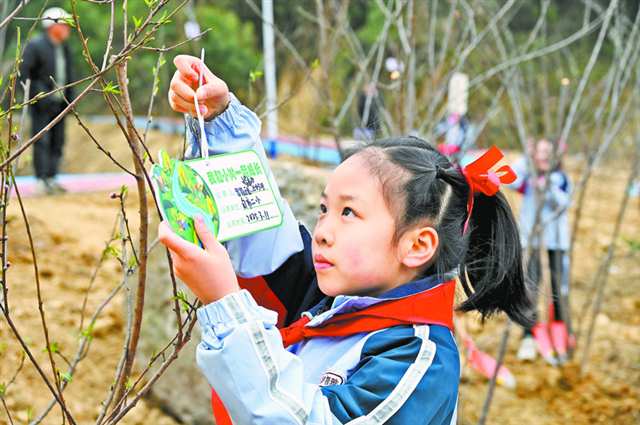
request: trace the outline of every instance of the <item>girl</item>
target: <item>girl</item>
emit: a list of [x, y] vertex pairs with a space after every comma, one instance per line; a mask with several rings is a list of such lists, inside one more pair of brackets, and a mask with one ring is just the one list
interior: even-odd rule
[[[523, 195], [523, 199], [520, 214], [521, 244], [523, 248], [531, 248], [527, 266], [527, 277], [537, 294], [542, 272], [540, 254], [541, 246], [545, 247], [547, 252], [552, 292], [552, 303], [549, 323], [538, 323], [532, 327], [525, 327], [522, 341], [517, 355], [520, 360], [533, 360], [536, 356], [536, 346], [545, 360], [552, 365], [567, 360], [568, 350], [572, 344], [568, 304], [569, 282], [568, 270], [569, 226], [567, 211], [571, 197], [571, 185], [568, 177], [562, 168], [559, 159], [556, 165], [552, 167], [554, 144], [545, 138], [530, 144], [529, 152], [535, 172], [529, 168], [525, 157], [521, 158], [513, 165], [518, 177], [510, 186]], [[540, 233], [532, 235], [539, 203], [541, 208], [539, 216]], [[535, 309], [532, 316], [537, 320]], [[546, 188], [546, 193], [537, 194]], [[537, 202], [538, 195], [541, 200]]]
[[[530, 304], [524, 284], [518, 231], [508, 204], [494, 184], [497, 177], [491, 173], [489, 178], [471, 167], [464, 174], [427, 143], [417, 138], [398, 138], [376, 142], [353, 151], [332, 174], [321, 197], [318, 222], [311, 239], [299, 232], [296, 222], [286, 218], [282, 228], [252, 236], [263, 240], [237, 240], [223, 248], [197, 219], [196, 225], [204, 250], [181, 239], [162, 223], [159, 230], [160, 240], [170, 249], [176, 273], [193, 291], [205, 305], [197, 311], [203, 338], [197, 349], [197, 362], [235, 424], [455, 424], [459, 376], [459, 357], [452, 331], [454, 285], [459, 279], [469, 298], [458, 307], [461, 311], [478, 310], [485, 316], [503, 310], [515, 321], [526, 326]], [[203, 114], [211, 119], [204, 128], [212, 150], [246, 148], [251, 138], [259, 152], [259, 120], [227, 91], [226, 85], [195, 58], [180, 56], [173, 61], [177, 67], [168, 95], [173, 109], [194, 115], [193, 99], [200, 71], [205, 75], [206, 85], [196, 90]], [[324, 297], [291, 326], [278, 332], [276, 314], [258, 305], [248, 291], [240, 289], [232, 264], [245, 277], [267, 273], [274, 287], [284, 286], [299, 294], [300, 306], [314, 298], [314, 281]], [[192, 140], [192, 154], [198, 155], [198, 143]], [[274, 283], [281, 272], [288, 282]], [[192, 139], [198, 126], [189, 125]], [[295, 278], [286, 270], [298, 270]]]

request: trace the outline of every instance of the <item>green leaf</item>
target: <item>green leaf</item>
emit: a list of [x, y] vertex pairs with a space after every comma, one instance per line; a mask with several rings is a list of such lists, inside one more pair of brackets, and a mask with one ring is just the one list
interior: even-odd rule
[[256, 70], [254, 71], [250, 71], [249, 76], [250, 82], [253, 83], [258, 79], [263, 77], [263, 71], [261, 70]]
[[313, 70], [318, 69], [316, 68], [320, 67], [320, 63], [319, 58], [317, 58], [311, 63], [310, 68]]
[[68, 18], [64, 18], [63, 21], [72, 28], [75, 28], [75, 22], [72, 16]]
[[172, 298], [180, 301], [181, 306], [185, 312], [189, 311], [191, 307], [187, 299], [187, 297], [186, 293], [182, 290], [178, 290], [175, 297]]
[[6, 390], [6, 384], [4, 383], [0, 383], [0, 398], [4, 397]]
[[140, 27], [142, 24], [143, 19], [141, 18], [137, 18], [136, 16], [132, 16], [133, 22], [134, 20], [134, 25], [136, 29], [140, 28]]
[[103, 256], [106, 257], [120, 258], [120, 250], [116, 247], [110, 245], [108, 246], [107, 246], [103, 252]]
[[81, 331], [81, 336], [89, 340], [90, 341], [93, 337], [93, 324], [90, 324], [89, 326]]
[[138, 263], [135, 257], [133, 256], [131, 256], [128, 261], [128, 268], [131, 270], [135, 269], [138, 265]]
[[152, 8], [157, 2], [157, 0], [144, 0], [145, 3], [148, 8]]
[[51, 342], [48, 348], [48, 350], [46, 346], [43, 350], [43, 352], [51, 351], [51, 353], [59, 353], [60, 351], [60, 347], [58, 343], [54, 341], [55, 342]]
[[126, 382], [125, 384], [125, 388], [126, 390], [130, 390], [133, 386], [133, 381], [131, 377], [129, 377]]
[[630, 250], [635, 253], [640, 252], [640, 240], [626, 239], [625, 240]]
[[113, 83], [114, 82], [109, 81], [105, 86], [102, 91], [107, 94], [120, 95], [121, 95], [121, 91], [119, 90], [118, 86]]
[[72, 378], [72, 375], [70, 374], [71, 373], [58, 371], [58, 373], [61, 379], [66, 382], [68, 383], [71, 382]]
[[122, 185], [120, 189], [120, 194], [124, 199], [128, 193], [128, 186], [126, 185]]
[[158, 22], [162, 25], [164, 25], [170, 23], [171, 23], [171, 21], [167, 15], [167, 11], [165, 10], [164, 9], [163, 13]]

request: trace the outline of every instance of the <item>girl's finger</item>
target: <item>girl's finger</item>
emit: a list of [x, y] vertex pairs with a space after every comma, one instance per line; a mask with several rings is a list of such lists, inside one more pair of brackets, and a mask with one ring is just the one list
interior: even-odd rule
[[191, 64], [191, 69], [195, 72], [199, 79], [201, 73], [202, 75], [202, 84], [204, 85], [209, 83], [217, 79], [217, 78], [205, 64], [199, 60]]
[[166, 222], [162, 221], [159, 225], [158, 232], [158, 237], [160, 242], [167, 247], [171, 251], [180, 257], [184, 257], [188, 256], [189, 252], [194, 249], [200, 249], [192, 244], [184, 240], [172, 231]]
[[228, 89], [226, 85], [223, 81], [217, 79], [198, 88], [196, 92], [197, 96], [199, 100], [208, 101], [212, 100], [216, 103], [227, 103], [228, 99]]
[[173, 77], [170, 84], [170, 89], [176, 93], [180, 97], [186, 101], [194, 102], [193, 100], [195, 93], [194, 89], [189, 85], [189, 82], [176, 72]]
[[205, 250], [208, 251], [213, 248], [219, 243], [215, 237], [206, 225], [202, 216], [197, 216], [194, 220], [197, 235], [201, 242]]
[[[169, 92], [169, 100], [171, 107], [175, 110], [179, 112], [192, 114], [192, 116], [196, 116], [195, 106], [192, 100], [191, 102], [186, 101], [178, 96], [173, 92]], [[207, 109], [204, 105], [200, 105], [201, 113], [206, 113]]]
[[189, 80], [196, 83], [198, 82], [198, 74], [192, 67], [193, 64], [199, 62], [199, 59], [193, 56], [185, 55], [179, 55], [174, 58], [174, 64], [180, 73]]

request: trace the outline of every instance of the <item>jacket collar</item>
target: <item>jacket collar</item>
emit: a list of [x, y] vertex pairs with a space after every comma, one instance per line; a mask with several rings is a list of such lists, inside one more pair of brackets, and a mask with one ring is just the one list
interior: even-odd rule
[[334, 298], [328, 297], [324, 298], [321, 302], [302, 315], [310, 318], [309, 326], [317, 326], [329, 319], [339, 314], [343, 314], [355, 312], [384, 301], [399, 299], [408, 297], [434, 288], [455, 277], [455, 273], [451, 272], [441, 276], [433, 275], [414, 280], [396, 287], [377, 296], [340, 295]]

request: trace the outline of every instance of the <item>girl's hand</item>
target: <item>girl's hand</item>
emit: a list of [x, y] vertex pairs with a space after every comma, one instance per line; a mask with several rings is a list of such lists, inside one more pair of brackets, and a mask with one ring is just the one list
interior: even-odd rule
[[211, 303], [229, 294], [240, 290], [235, 273], [226, 249], [219, 243], [203, 222], [200, 216], [195, 221], [196, 231], [205, 249], [184, 240], [172, 231], [164, 221], [160, 223], [158, 235], [160, 240], [169, 250], [172, 259], [174, 274], [188, 285], [192, 292], [205, 304]]
[[[205, 119], [209, 119], [219, 114], [225, 110], [230, 100], [228, 87], [224, 81], [214, 75], [198, 57], [184, 55], [179, 55], [174, 58], [174, 63], [177, 69], [171, 81], [168, 96], [170, 107], [177, 112], [188, 113], [195, 117], [197, 116], [194, 101], [194, 94], [197, 94], [201, 114]], [[202, 86], [198, 88], [200, 71], [203, 73], [203, 79]]]

